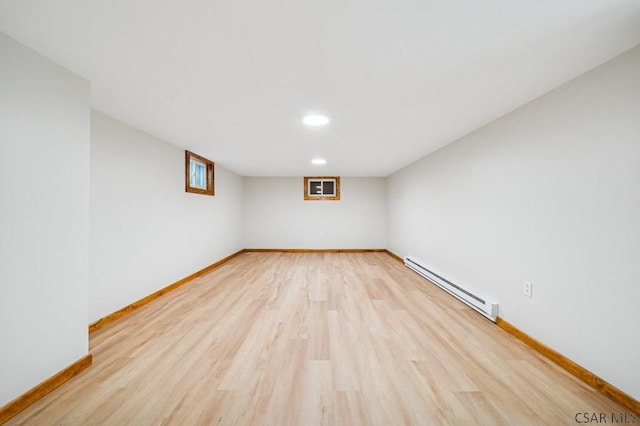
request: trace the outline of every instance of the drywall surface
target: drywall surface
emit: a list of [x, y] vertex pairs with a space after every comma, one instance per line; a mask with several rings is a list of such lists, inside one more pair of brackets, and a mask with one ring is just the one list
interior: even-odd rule
[[341, 178], [341, 199], [337, 201], [321, 200], [304, 200], [304, 190], [303, 177], [244, 177], [244, 244], [246, 248], [292, 248], [315, 249], [349, 249], [386, 248], [386, 181], [382, 178]]
[[0, 32], [0, 407], [81, 358], [88, 353], [87, 320], [87, 301], [89, 222], [89, 116], [90, 112], [89, 83]]
[[[451, 277], [499, 300], [502, 318], [640, 400], [640, 341], [637, 337], [640, 261], [640, 50], [638, 46], [626, 53], [392, 175], [388, 181], [388, 248], [400, 256], [412, 255]], [[524, 280], [533, 282], [533, 294], [530, 299], [523, 294]]]
[[215, 197], [185, 192], [185, 155], [183, 150], [93, 110], [91, 117], [91, 215], [90, 322], [94, 321], [242, 249], [242, 177], [215, 165]]

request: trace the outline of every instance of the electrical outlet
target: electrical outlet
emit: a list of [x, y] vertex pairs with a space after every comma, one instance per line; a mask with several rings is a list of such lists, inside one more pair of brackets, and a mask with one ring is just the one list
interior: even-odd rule
[[528, 281], [525, 281], [523, 291], [525, 296], [530, 297], [532, 297], [532, 283]]

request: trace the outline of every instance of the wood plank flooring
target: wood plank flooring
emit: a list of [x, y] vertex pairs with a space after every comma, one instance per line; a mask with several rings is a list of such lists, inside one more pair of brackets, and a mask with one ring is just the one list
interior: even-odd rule
[[384, 253], [245, 253], [203, 276], [91, 335], [90, 342], [94, 365], [10, 421], [9, 424], [58, 425], [392, 425], [482, 425], [575, 424], [576, 412], [619, 413], [625, 410], [561, 370], [475, 312], [432, 285]]

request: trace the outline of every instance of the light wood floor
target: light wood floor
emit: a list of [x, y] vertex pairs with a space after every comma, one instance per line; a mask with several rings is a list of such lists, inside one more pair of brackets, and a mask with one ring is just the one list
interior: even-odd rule
[[93, 366], [10, 421], [9, 424], [61, 425], [157, 425], [161, 424], [256, 425], [403, 425], [435, 425], [442, 424], [477, 425], [574, 424], [576, 412], [622, 412], [626, 411], [556, 367], [475, 312], [455, 300], [384, 253], [303, 253], [246, 253], [90, 336]]

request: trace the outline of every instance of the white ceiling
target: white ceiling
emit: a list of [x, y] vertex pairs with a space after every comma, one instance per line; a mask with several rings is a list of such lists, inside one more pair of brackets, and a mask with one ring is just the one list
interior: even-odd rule
[[[90, 81], [93, 108], [183, 148], [194, 151], [243, 176], [299, 176], [304, 175], [385, 176], [640, 43], [640, 0], [368, 0], [282, 1], [237, 0], [0, 0], [0, 30]], [[333, 121], [325, 128], [306, 128], [300, 121], [310, 111], [326, 113]], [[312, 157], [327, 158], [327, 166], [310, 165]]]

